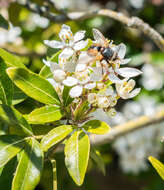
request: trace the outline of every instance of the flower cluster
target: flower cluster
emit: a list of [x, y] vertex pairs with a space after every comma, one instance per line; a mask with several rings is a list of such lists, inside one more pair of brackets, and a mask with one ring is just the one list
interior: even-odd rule
[[100, 108], [110, 115], [115, 115], [114, 107], [116, 104], [119, 98], [127, 99], [136, 96], [140, 92], [140, 88], [134, 89], [135, 85], [135, 81], [129, 78], [140, 75], [142, 72], [137, 69], [133, 68], [126, 67], [122, 68], [121, 66], [127, 64], [131, 59], [124, 59], [126, 51], [126, 46], [123, 44], [116, 45], [111, 42], [104, 37], [98, 29], [93, 29], [93, 33], [94, 39], [93, 41], [89, 39], [83, 40], [85, 36], [85, 31], [79, 31], [73, 35], [70, 27], [64, 24], [59, 34], [61, 41], [51, 40], [53, 41], [45, 40], [44, 42], [48, 47], [54, 48], [61, 49], [59, 54], [57, 63], [51, 60], [42, 60], [50, 69], [53, 75], [53, 79], [48, 79], [54, 86], [60, 97], [62, 93], [64, 86], [70, 87], [69, 95], [74, 98], [74, 102], [78, 102], [80, 99], [87, 100], [89, 104], [94, 110]]

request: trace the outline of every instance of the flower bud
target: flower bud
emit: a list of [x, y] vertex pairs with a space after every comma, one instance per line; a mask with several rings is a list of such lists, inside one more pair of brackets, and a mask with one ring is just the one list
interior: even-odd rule
[[66, 75], [66, 73], [62, 70], [58, 69], [54, 71], [53, 76], [55, 81], [57, 82], [61, 82], [65, 79]]
[[105, 113], [110, 117], [114, 117], [116, 114], [117, 113], [115, 109], [113, 108], [112, 108], [107, 112]]
[[103, 97], [98, 97], [98, 107], [101, 108], [105, 108], [109, 107], [110, 103], [109, 99], [107, 97], [101, 96]]
[[95, 93], [92, 93], [88, 94], [88, 102], [91, 104], [93, 104], [97, 102], [97, 94]]
[[110, 102], [110, 106], [112, 107], [116, 105], [117, 101], [116, 97], [111, 96], [109, 100]]

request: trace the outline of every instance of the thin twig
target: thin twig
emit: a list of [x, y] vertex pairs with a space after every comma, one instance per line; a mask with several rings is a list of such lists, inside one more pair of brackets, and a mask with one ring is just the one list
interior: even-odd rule
[[29, 1], [27, 1], [23, 4], [22, 2], [23, 7], [24, 6], [31, 11], [36, 13], [47, 18], [51, 21], [57, 23], [61, 23], [65, 22], [69, 20], [83, 20], [89, 18], [91, 18], [97, 16], [105, 16], [111, 18], [120, 22], [131, 28], [135, 28], [141, 31], [151, 39], [152, 39], [157, 46], [164, 52], [164, 40], [162, 36], [154, 29], [148, 24], [146, 23], [141, 19], [137, 17], [129, 17], [125, 15], [122, 13], [114, 11], [107, 9], [103, 9], [95, 11], [85, 12], [73, 12], [65, 14], [62, 11], [61, 9], [60, 14], [54, 14], [48, 11], [46, 6], [39, 6], [36, 4]]
[[164, 121], [164, 110], [158, 112], [154, 115], [148, 116], [142, 116], [133, 120], [127, 122], [127, 123], [113, 127], [109, 133], [105, 135], [91, 135], [90, 138], [92, 144], [95, 145], [99, 145], [108, 143], [114, 140], [118, 137], [122, 136], [135, 130], [141, 129], [142, 128], [147, 127], [151, 125], [154, 125], [155, 128], [155, 124], [160, 123]]

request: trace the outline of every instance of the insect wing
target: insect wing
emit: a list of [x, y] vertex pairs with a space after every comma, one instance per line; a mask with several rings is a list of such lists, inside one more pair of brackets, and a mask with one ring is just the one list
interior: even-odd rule
[[118, 53], [119, 58], [123, 59], [125, 55], [126, 51], [126, 47], [125, 44], [122, 43], [117, 46], [115, 46], [113, 50]]
[[103, 46], [106, 45], [107, 42], [105, 38], [102, 33], [98, 30], [94, 28], [92, 31], [93, 31], [93, 35], [96, 42], [97, 43]]

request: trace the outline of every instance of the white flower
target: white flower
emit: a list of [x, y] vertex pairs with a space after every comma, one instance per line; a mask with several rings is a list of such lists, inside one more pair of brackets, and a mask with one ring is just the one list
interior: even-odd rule
[[119, 96], [124, 99], [132, 98], [137, 95], [140, 91], [140, 88], [135, 88], [137, 89], [133, 90], [135, 85], [135, 81], [133, 79], [129, 80], [127, 83], [127, 81], [123, 81], [122, 83], [116, 83], [116, 89]]
[[[51, 40], [53, 41], [45, 40], [44, 42], [46, 45], [52, 48], [56, 48], [63, 49], [63, 50], [59, 56], [59, 64], [62, 68], [67, 67], [67, 71], [72, 64], [75, 64], [71, 62], [75, 62], [75, 57], [76, 51], [78, 51], [86, 47], [88, 43], [88, 40], [85, 41], [81, 39], [83, 39], [85, 35], [85, 31], [78, 31], [74, 36], [70, 28], [70, 27], [64, 24], [62, 26], [61, 32], [60, 30], [59, 36], [61, 40], [62, 41]], [[69, 72], [73, 72], [75, 67], [75, 65], [73, 69], [72, 67], [69, 71]]]
[[61, 40], [62, 41], [51, 40], [53, 41], [45, 40], [44, 42], [46, 45], [52, 48], [57, 48], [62, 49], [68, 47], [70, 47], [75, 50], [80, 50], [86, 47], [86, 46], [88, 42], [87, 40], [85, 41], [81, 39], [83, 39], [85, 35], [85, 31], [78, 31], [74, 36], [70, 28], [70, 27], [64, 24], [62, 26], [61, 32], [60, 30], [59, 36]]

